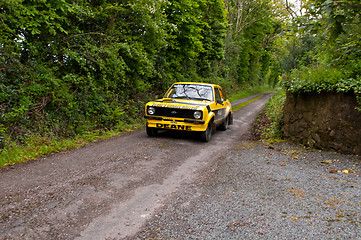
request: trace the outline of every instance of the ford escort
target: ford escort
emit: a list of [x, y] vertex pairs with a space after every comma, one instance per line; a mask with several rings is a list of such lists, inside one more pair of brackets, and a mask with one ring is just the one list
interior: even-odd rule
[[221, 87], [217, 85], [213, 84], [186, 82], [177, 82], [172, 85], [166, 93], [163, 98], [153, 101], [147, 103], [145, 107], [146, 129], [148, 136], [153, 137], [157, 135], [159, 130], [165, 130], [188, 131], [198, 132], [201, 139], [206, 142], [210, 141], [212, 134], [216, 132], [217, 127], [221, 130], [225, 131], [229, 125], [233, 123], [232, 109], [230, 101], [226, 97]]

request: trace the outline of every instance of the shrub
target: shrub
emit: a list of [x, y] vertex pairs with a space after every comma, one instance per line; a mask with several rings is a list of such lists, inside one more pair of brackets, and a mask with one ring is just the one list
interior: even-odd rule
[[291, 73], [283, 83], [285, 90], [294, 93], [310, 93], [333, 92], [350, 92], [355, 94], [358, 102], [358, 106], [356, 108], [361, 112], [361, 78], [359, 75], [355, 75], [355, 71], [349, 69], [341, 70], [339, 68], [335, 68], [326, 66], [319, 66], [317, 67], [303, 67], [300, 69], [294, 69]]

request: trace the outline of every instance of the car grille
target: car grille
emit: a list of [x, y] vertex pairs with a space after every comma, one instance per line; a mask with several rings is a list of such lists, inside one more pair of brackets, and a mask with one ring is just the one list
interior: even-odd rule
[[194, 116], [194, 110], [184, 109], [173, 108], [159, 107], [154, 107], [155, 109], [155, 116], [160, 116], [176, 118], [184, 118], [195, 119]]

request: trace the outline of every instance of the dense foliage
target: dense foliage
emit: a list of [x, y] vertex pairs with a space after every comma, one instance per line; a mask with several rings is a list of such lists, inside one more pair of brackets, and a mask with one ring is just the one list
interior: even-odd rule
[[[361, 31], [360, 16], [361, 4], [359, 0], [299, 0], [300, 5], [296, 6], [287, 1], [285, 8], [291, 21], [277, 42], [277, 54], [283, 74], [282, 78], [284, 90], [296, 94], [318, 94], [324, 92], [354, 93], [360, 105], [356, 107], [361, 112], [361, 62], [360, 58], [361, 50]], [[286, 97], [286, 93], [282, 91], [269, 101], [265, 109], [258, 117], [253, 130], [254, 136], [259, 139], [278, 139], [282, 136], [283, 116], [283, 107]]]
[[[361, 2], [358, 0], [340, 0], [336, 1], [328, 0], [307, 0], [303, 6], [304, 14], [299, 16], [293, 27], [294, 35], [290, 38], [288, 46], [290, 50], [288, 56], [293, 56], [292, 61], [288, 61], [289, 64], [282, 65], [291, 73], [284, 78], [286, 90], [296, 93], [319, 93], [324, 91], [353, 92], [360, 99], [361, 93], [361, 21], [360, 17], [361, 7]], [[283, 62], [288, 62], [285, 58]]]
[[329, 67], [320, 66], [316, 68], [309, 68], [301, 67], [300, 69], [292, 71], [292, 79], [284, 83], [285, 89], [293, 93], [310, 93], [333, 92], [331, 91], [340, 92], [353, 92], [356, 94], [361, 94], [361, 86], [360, 81], [353, 78], [349, 77], [341, 70], [337, 68], [333, 68]]
[[0, 149], [13, 143], [25, 143], [29, 137], [42, 136], [50, 138], [71, 137], [96, 130], [122, 130], [126, 124], [140, 121], [145, 100], [163, 92], [165, 88], [175, 81], [204, 81], [221, 84], [229, 91], [240, 86], [253, 86], [267, 83], [276, 84], [280, 70], [272, 48], [274, 38], [279, 31], [280, 21], [272, 10], [272, 2], [256, 0], [145, 0], [8, 0], [0, 1]]
[[275, 36], [281, 32], [281, 25], [282, 21], [278, 18], [279, 13], [275, 11], [275, 7], [272, 1], [250, 0], [228, 0], [226, 5], [229, 15], [228, 15], [230, 26], [225, 43], [226, 56], [225, 65], [227, 69], [226, 76], [239, 83], [245, 84], [256, 85], [265, 82], [272, 86], [278, 84], [278, 78], [281, 73], [273, 48]]

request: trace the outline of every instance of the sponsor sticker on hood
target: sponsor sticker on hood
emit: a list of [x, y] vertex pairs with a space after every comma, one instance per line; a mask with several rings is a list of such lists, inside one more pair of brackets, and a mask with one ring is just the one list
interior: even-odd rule
[[152, 104], [149, 106], [155, 107], [170, 108], [181, 109], [196, 110], [202, 107], [203, 106], [191, 106], [175, 105], [159, 104]]

